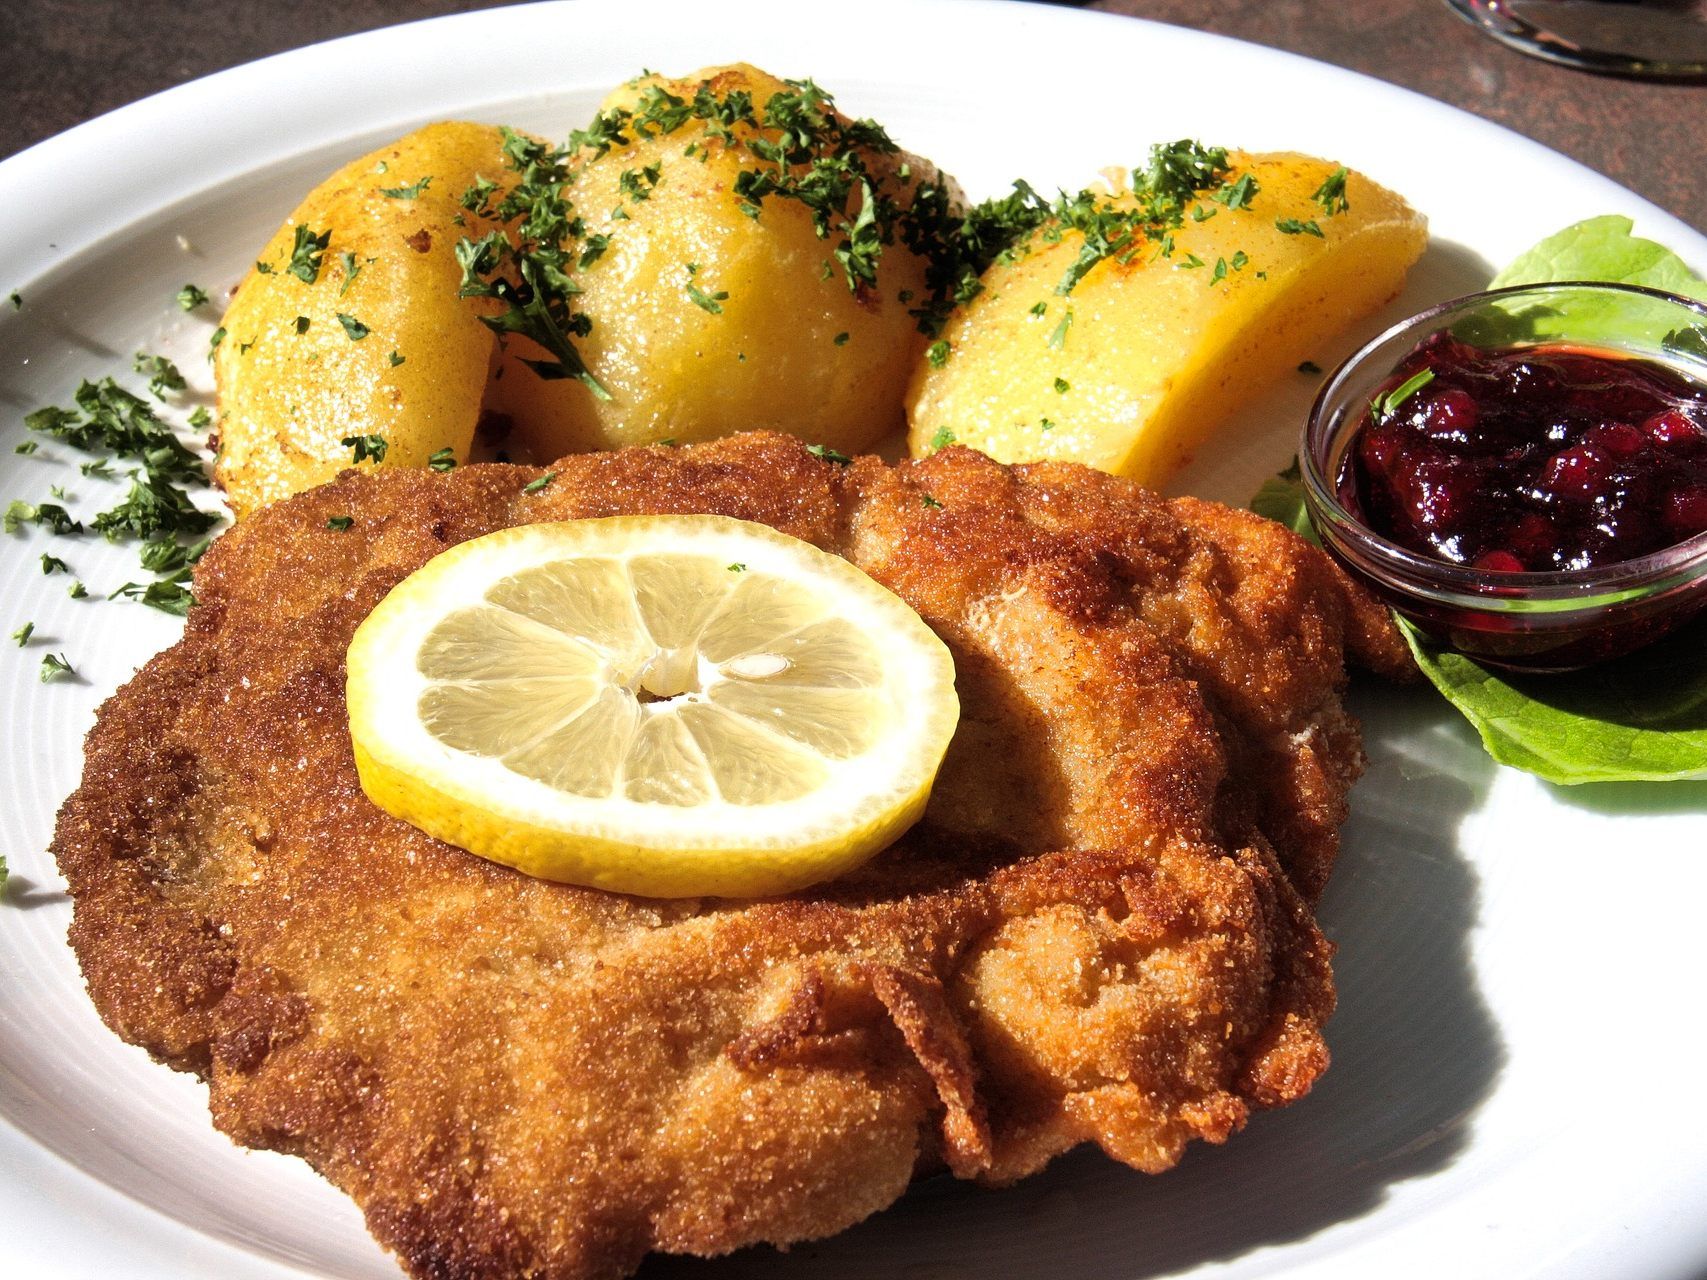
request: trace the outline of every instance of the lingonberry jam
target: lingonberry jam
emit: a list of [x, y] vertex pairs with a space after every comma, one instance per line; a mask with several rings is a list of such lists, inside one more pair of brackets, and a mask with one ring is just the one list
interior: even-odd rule
[[1335, 487], [1341, 504], [1383, 537], [1421, 555], [1494, 573], [1586, 569], [1634, 560], [1707, 531], [1707, 388], [1644, 359], [1564, 344], [1490, 349], [1471, 347], [1442, 330], [1422, 342], [1380, 385], [1343, 457]]

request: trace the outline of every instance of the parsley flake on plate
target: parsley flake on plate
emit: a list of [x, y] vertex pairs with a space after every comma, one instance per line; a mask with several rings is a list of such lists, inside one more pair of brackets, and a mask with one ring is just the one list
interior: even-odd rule
[[39, 678], [42, 684], [65, 678], [70, 678], [76, 675], [75, 669], [63, 653], [56, 655], [50, 653], [42, 658], [39, 670]]

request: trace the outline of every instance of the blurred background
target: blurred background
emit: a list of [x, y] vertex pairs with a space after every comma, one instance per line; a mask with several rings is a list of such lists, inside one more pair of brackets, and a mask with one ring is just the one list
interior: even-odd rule
[[[1473, 111], [1579, 159], [1705, 231], [1707, 227], [1707, 86], [1631, 80], [1591, 74], [1538, 61], [1487, 38], [1437, 0], [1097, 0], [1082, 6], [1221, 33], [1348, 67]], [[351, 33], [466, 10], [499, 7], [499, 0], [295, 0], [269, 5], [237, 0], [0, 0], [0, 158], [118, 106], [188, 80], [263, 56]], [[1205, 92], [1238, 92], [1206, 69]], [[975, 23], [977, 0], [962, 0]], [[501, 52], [493, 72], [502, 75]]]

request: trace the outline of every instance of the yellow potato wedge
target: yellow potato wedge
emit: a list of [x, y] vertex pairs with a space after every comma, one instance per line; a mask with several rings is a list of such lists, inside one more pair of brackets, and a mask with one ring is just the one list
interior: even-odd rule
[[[263, 504], [328, 480], [353, 463], [344, 437], [376, 434], [386, 441], [383, 465], [422, 465], [444, 448], [465, 459], [478, 418], [496, 338], [478, 319], [484, 304], [457, 297], [461, 273], [453, 249], [459, 238], [483, 234], [488, 225], [460, 209], [459, 197], [477, 178], [504, 179], [501, 131], [472, 123], [433, 124], [347, 165], [311, 192], [260, 253], [221, 323], [226, 333], [215, 352], [220, 447], [216, 475], [239, 518]], [[325, 234], [325, 247], [299, 246], [299, 236]]]
[[[897, 238], [881, 252], [876, 284], [852, 293], [834, 253], [839, 233], [820, 238], [804, 203], [773, 195], [763, 198], [756, 218], [735, 191], [739, 175], [762, 167], [748, 145], [756, 137], [775, 140], [778, 130], [736, 122], [729, 142], [707, 134], [703, 120], [692, 118], [670, 131], [632, 129], [603, 155], [585, 147], [570, 163], [580, 171], [568, 191], [591, 243], [609, 237], [601, 256], [577, 270], [574, 306], [592, 325], [574, 346], [610, 399], [602, 400], [580, 381], [543, 381], [521, 362], [545, 354], [526, 338], [509, 337], [487, 408], [513, 420], [512, 448], [544, 460], [570, 452], [672, 440], [686, 443], [749, 428], [773, 428], [853, 454], [903, 426], [903, 396], [919, 338], [907, 301], [924, 293], [924, 262]], [[652, 75], [625, 86], [608, 98], [602, 110], [633, 109], [656, 86], [690, 103], [702, 86], [719, 100], [747, 93], [760, 117], [773, 95], [794, 92], [787, 83], [751, 67], [735, 65], [668, 82]], [[861, 145], [858, 153], [880, 192], [904, 206], [931, 166], [904, 154]], [[846, 216], [854, 216], [863, 197], [855, 186]]]
[[[909, 450], [920, 457], [953, 438], [1005, 462], [1067, 458], [1159, 487], [1251, 394], [1313, 353], [1321, 340], [1393, 297], [1426, 244], [1426, 221], [1395, 194], [1353, 172], [1344, 180], [1345, 209], [1315, 197], [1339, 168], [1331, 162], [1291, 153], [1232, 154], [1229, 182], [1249, 174], [1256, 192], [1235, 208], [1206, 196], [1195, 204], [1207, 217], [1185, 216], [1166, 256], [1158, 239], [1127, 260], [1109, 256], [1092, 267], [1064, 297], [1056, 291], [1085, 241], [1079, 231], [1039, 229], [1020, 252], [986, 270], [981, 293], [951, 316], [941, 336], [948, 346], [918, 363], [908, 392]], [[1127, 194], [1115, 206], [1132, 207]]]

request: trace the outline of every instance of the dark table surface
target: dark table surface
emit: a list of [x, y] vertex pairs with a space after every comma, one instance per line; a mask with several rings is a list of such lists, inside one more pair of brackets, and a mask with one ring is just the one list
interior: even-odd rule
[[[1707, 229], [1707, 87], [1648, 83], [1593, 76], [1529, 59], [1482, 36], [1434, 0], [1099, 0], [1087, 7], [1131, 14], [1227, 34], [1359, 70], [1465, 108], [1528, 135], [1612, 177], [1700, 229]], [[150, 93], [251, 59], [348, 33], [455, 11], [494, 7], [502, 0], [295, 0], [274, 6], [227, 0], [0, 0], [0, 157]]]

